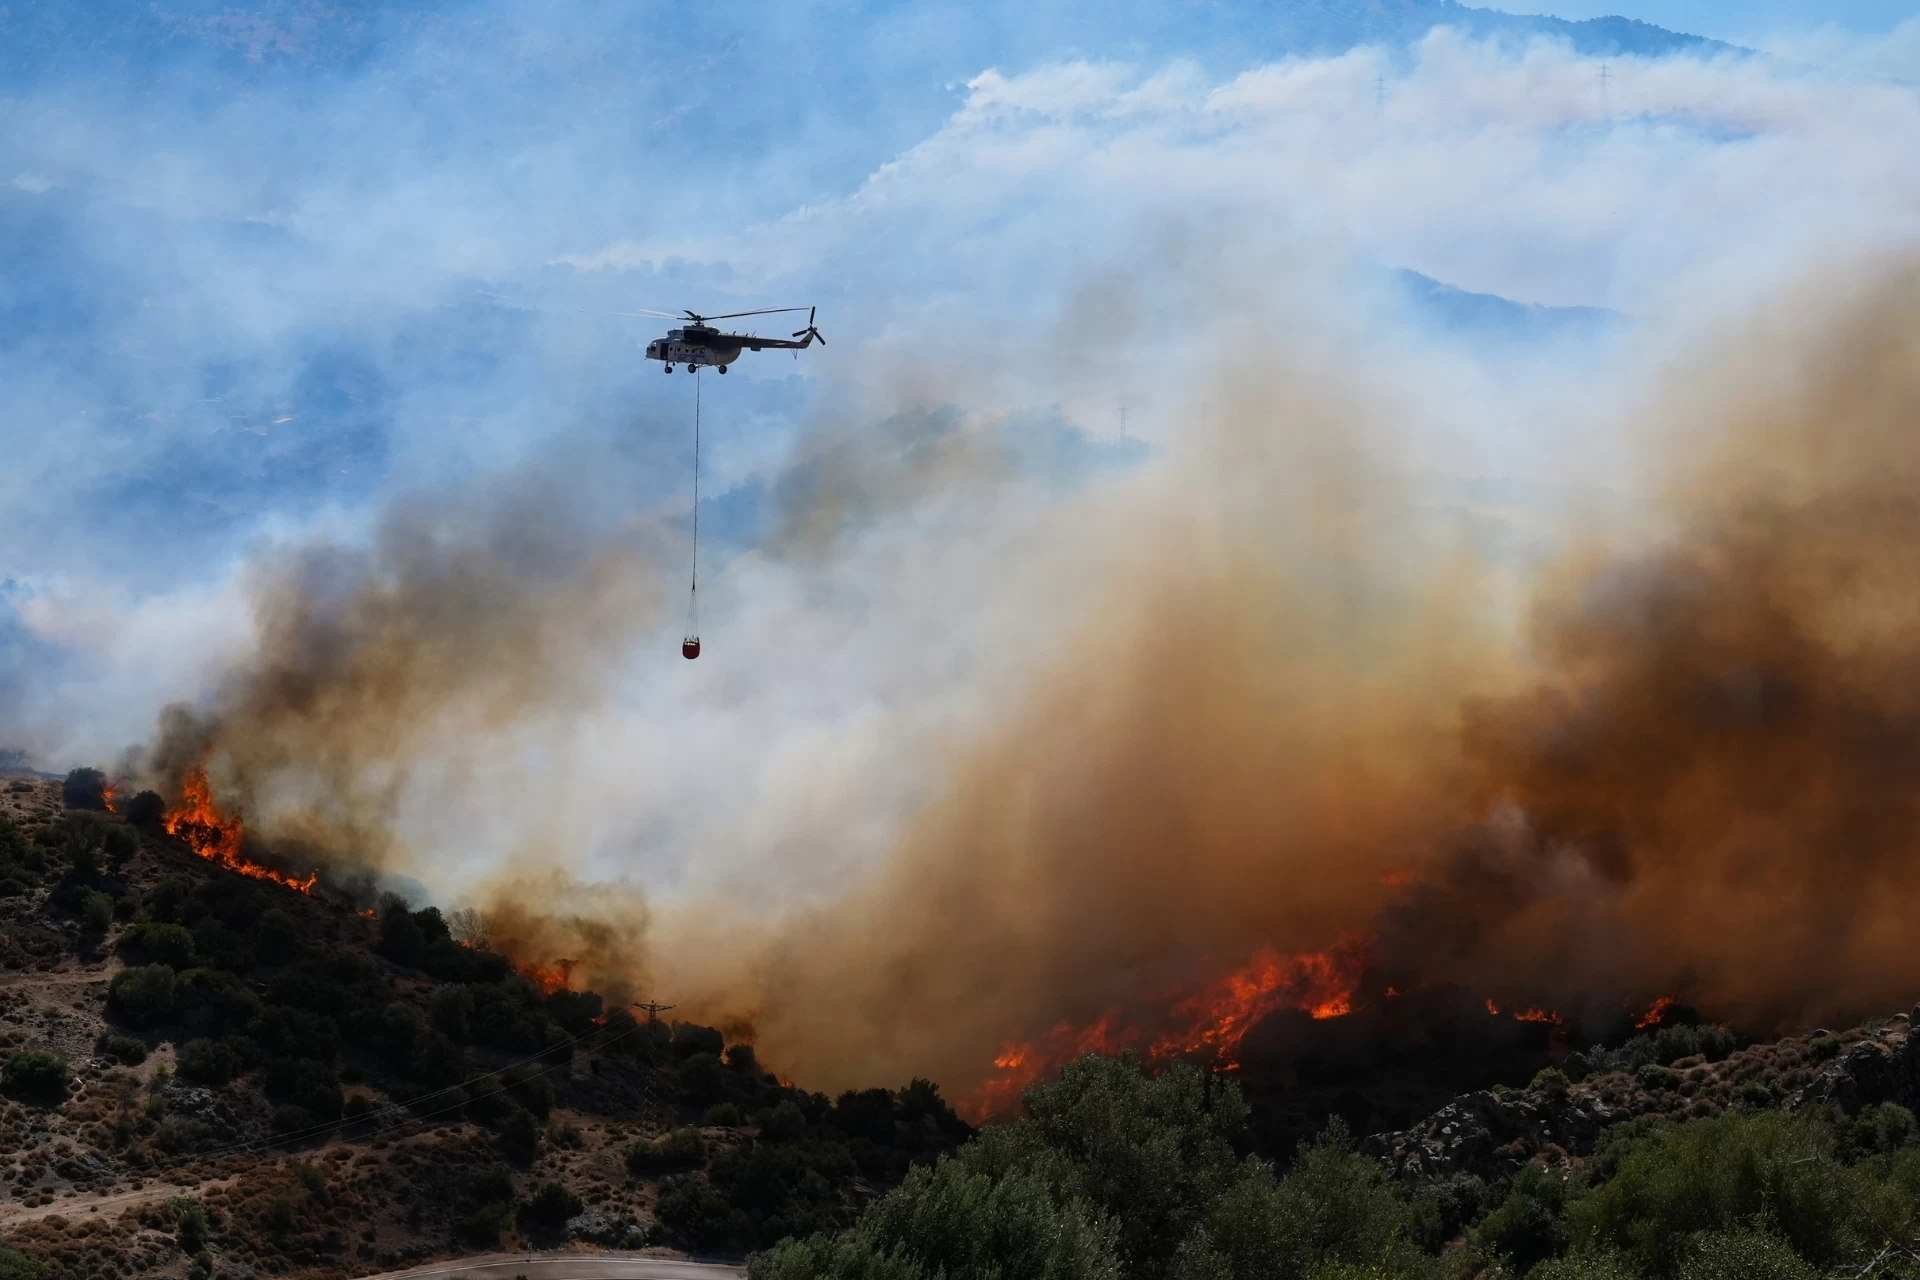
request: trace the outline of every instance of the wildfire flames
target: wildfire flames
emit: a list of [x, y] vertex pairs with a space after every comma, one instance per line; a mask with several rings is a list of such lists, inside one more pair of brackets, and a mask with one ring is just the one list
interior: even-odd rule
[[1655, 1000], [1646, 1011], [1634, 1020], [1635, 1029], [1644, 1029], [1661, 1023], [1667, 1010], [1676, 1002], [1673, 996], [1662, 996]]
[[1325, 951], [1284, 956], [1268, 947], [1209, 991], [1172, 1004], [1169, 1015], [1185, 1024], [1182, 1030], [1152, 1036], [1112, 1009], [1085, 1029], [1061, 1022], [1036, 1042], [1008, 1042], [993, 1062], [998, 1073], [978, 1090], [966, 1108], [978, 1119], [1012, 1111], [1025, 1089], [1063, 1064], [1089, 1053], [1112, 1054], [1126, 1048], [1144, 1049], [1149, 1062], [1160, 1063], [1182, 1058], [1200, 1058], [1227, 1072], [1237, 1069], [1240, 1044], [1253, 1024], [1276, 1010], [1292, 1008], [1322, 1020], [1348, 1014], [1372, 939], [1353, 938]]
[[245, 876], [279, 883], [305, 894], [314, 894], [318, 879], [318, 871], [303, 879], [297, 879], [248, 858], [243, 851], [245, 836], [243, 823], [239, 819], [226, 816], [214, 805], [204, 769], [196, 768], [188, 772], [182, 782], [182, 801], [164, 815], [163, 821], [166, 832], [183, 840], [198, 855]]
[[570, 975], [575, 962], [569, 959], [560, 959], [550, 968], [537, 965], [520, 966], [518, 972], [536, 985], [543, 994], [550, 995], [562, 990], [570, 989]]

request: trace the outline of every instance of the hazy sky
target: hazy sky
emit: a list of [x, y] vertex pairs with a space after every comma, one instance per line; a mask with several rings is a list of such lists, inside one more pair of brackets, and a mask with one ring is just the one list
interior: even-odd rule
[[1859, 32], [1884, 32], [1920, 14], [1920, 6], [1905, 0], [1621, 0], [1560, 0], [1556, 3], [1530, 6], [1520, 2], [1488, 6], [1516, 13], [1544, 13], [1576, 20], [1609, 15], [1622, 15], [1674, 29], [1734, 41], [1770, 35], [1802, 32], [1831, 25]]
[[[1055, 636], [1073, 584], [1010, 603], [997, 594], [1013, 567], [1039, 563], [1037, 512], [1110, 463], [1123, 402], [1135, 438], [1166, 449], [1188, 434], [1183, 406], [1233, 339], [1356, 362], [1438, 419], [1424, 439], [1453, 475], [1504, 485], [1606, 392], [1609, 351], [1503, 364], [1408, 315], [1382, 284], [1390, 266], [1528, 304], [1607, 308], [1650, 331], [1779, 282], [1820, 254], [1911, 235], [1914, 90], [1760, 60], [1615, 59], [1603, 99], [1594, 62], [1561, 44], [1483, 44], [1452, 34], [1301, 59], [1247, 49], [1245, 14], [1212, 5], [1218, 25], [1192, 33], [1160, 3], [1083, 6], [884, 6], [723, 8], [663, 25], [642, 6], [501, 1], [443, 6], [127, 2], [0, 11], [0, 623], [0, 738], [57, 765], [111, 761], [172, 698], [212, 703], [255, 640], [254, 600], [293, 548], [323, 548], [308, 594], [331, 606], [386, 570], [367, 550], [403, 516], [425, 543], [485, 552], [519, 591], [571, 554], [628, 548], [659, 581], [596, 676], [604, 704], [471, 736], [501, 769], [536, 758], [598, 796], [575, 847], [619, 854], [649, 874], [780, 885], [795, 843], [871, 850], [920, 784], [903, 743], [965, 723], [1025, 658], [986, 637]], [[717, 534], [702, 660], [679, 660], [692, 382], [638, 358], [656, 327], [582, 311], [818, 304], [828, 346], [706, 378], [708, 532]], [[485, 769], [394, 789], [421, 815], [465, 814], [475, 861], [505, 858], [551, 816], [501, 787], [449, 806]], [[1840, 42], [1836, 64], [1904, 66], [1898, 41]], [[947, 481], [997, 466], [1024, 481], [989, 498]], [[1585, 440], [1581, 465], [1603, 471], [1611, 440]], [[394, 768], [431, 770], [437, 739]]]

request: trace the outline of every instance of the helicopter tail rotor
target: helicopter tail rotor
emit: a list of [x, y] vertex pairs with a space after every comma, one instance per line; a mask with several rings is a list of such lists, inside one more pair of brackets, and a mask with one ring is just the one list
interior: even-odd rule
[[792, 334], [793, 338], [805, 338], [808, 342], [817, 341], [825, 346], [826, 340], [814, 324], [815, 308], [809, 308], [809, 322], [807, 327]]

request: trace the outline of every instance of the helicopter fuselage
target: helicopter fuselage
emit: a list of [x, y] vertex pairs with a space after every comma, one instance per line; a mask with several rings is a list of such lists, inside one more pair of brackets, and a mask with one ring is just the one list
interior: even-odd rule
[[738, 358], [743, 350], [760, 350], [772, 348], [802, 349], [811, 344], [812, 334], [801, 341], [761, 337], [757, 335], [724, 333], [703, 325], [669, 330], [666, 336], [649, 342], [644, 350], [647, 359], [662, 361], [669, 369], [677, 363], [691, 368], [706, 366], [724, 369]]

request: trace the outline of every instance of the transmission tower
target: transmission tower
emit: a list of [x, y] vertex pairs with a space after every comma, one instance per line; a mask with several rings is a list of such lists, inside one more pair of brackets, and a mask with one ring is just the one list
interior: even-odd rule
[[1376, 72], [1376, 114], [1383, 114], [1385, 97], [1384, 74]]
[[1609, 65], [1603, 62], [1599, 70], [1598, 76], [1602, 100], [1603, 118], [1610, 118], [1610, 100], [1609, 96], [1610, 70]]
[[672, 1009], [678, 1006], [650, 1001], [649, 1002], [631, 1004], [631, 1008], [643, 1010], [648, 1014], [649, 1025], [657, 1024], [658, 1014]]

